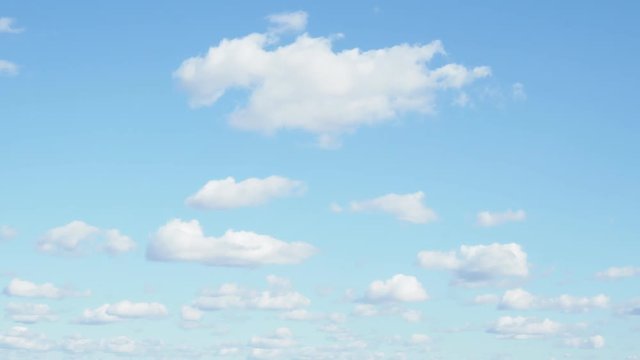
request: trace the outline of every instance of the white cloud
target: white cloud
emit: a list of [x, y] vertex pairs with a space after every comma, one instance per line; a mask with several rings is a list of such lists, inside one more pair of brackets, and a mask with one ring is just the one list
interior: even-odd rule
[[494, 294], [481, 294], [474, 297], [473, 302], [475, 304], [483, 305], [488, 304], [495, 304], [499, 302], [500, 301], [500, 297]]
[[554, 335], [561, 331], [563, 325], [548, 319], [541, 320], [532, 318], [503, 316], [499, 318], [486, 332], [497, 334], [500, 337], [518, 339], [524, 339], [549, 336]]
[[[228, 116], [230, 123], [237, 128], [270, 133], [283, 129], [298, 129], [318, 135], [323, 142], [333, 144], [340, 134], [352, 131], [362, 126], [388, 122], [405, 112], [434, 113], [436, 93], [446, 89], [461, 89], [478, 79], [490, 76], [490, 69], [484, 66], [468, 68], [453, 62], [430, 70], [426, 65], [434, 56], [445, 53], [440, 40], [424, 45], [403, 44], [390, 47], [363, 51], [357, 48], [334, 51], [331, 37], [312, 37], [307, 34], [301, 35], [290, 43], [274, 46], [273, 27], [271, 32], [251, 34], [240, 38], [224, 39], [216, 46], [211, 47], [205, 55], [186, 59], [173, 74], [183, 88], [189, 93], [191, 106], [206, 106], [214, 104], [228, 89], [249, 89], [248, 102]], [[280, 24], [282, 29], [303, 29], [306, 17], [301, 13], [271, 18]]]
[[640, 298], [638, 298], [630, 301], [617, 307], [616, 312], [622, 315], [625, 315], [640, 316]]
[[484, 227], [492, 227], [500, 225], [509, 222], [520, 222], [526, 220], [526, 212], [523, 210], [512, 211], [510, 208], [509, 210], [502, 212], [498, 212], [482, 211], [477, 214], [477, 224]]
[[21, 323], [33, 323], [47, 321], [53, 321], [57, 318], [49, 306], [46, 304], [20, 303], [8, 303], [5, 307], [5, 311], [6, 317], [11, 319], [13, 321]]
[[115, 255], [117, 254], [129, 252], [134, 250], [137, 244], [129, 237], [120, 233], [117, 229], [111, 229], [105, 231], [105, 239], [104, 250], [110, 254]]
[[432, 269], [439, 269], [451, 271], [455, 276], [454, 283], [469, 286], [476, 286], [502, 284], [509, 280], [527, 277], [529, 267], [526, 254], [519, 244], [513, 243], [504, 244], [495, 243], [488, 245], [462, 245], [457, 252], [422, 251], [418, 255], [418, 262], [423, 268]]
[[268, 310], [292, 310], [301, 308], [310, 305], [310, 300], [300, 293], [290, 289], [276, 286], [271, 289], [258, 291], [251, 289], [245, 289], [235, 284], [230, 283], [221, 285], [217, 290], [207, 290], [202, 292], [200, 296], [195, 299], [192, 306], [198, 309], [209, 311], [236, 308], [245, 309]]
[[7, 225], [1, 225], [0, 228], [0, 241], [4, 240], [8, 240], [13, 238], [17, 235], [17, 231], [13, 228]]
[[125, 300], [112, 304], [104, 304], [94, 309], [85, 309], [77, 322], [82, 324], [97, 325], [111, 323], [129, 319], [158, 319], [168, 316], [168, 310], [164, 305], [159, 303], [133, 302]]
[[292, 12], [273, 14], [267, 16], [267, 18], [271, 24], [270, 31], [275, 34], [286, 32], [298, 32], [302, 31], [306, 28], [308, 16], [307, 12], [301, 11], [295, 11], [297, 12]]
[[276, 329], [275, 333], [269, 336], [256, 336], [252, 337], [250, 341], [250, 345], [255, 348], [285, 348], [293, 346], [295, 342], [293, 338], [293, 334], [291, 330], [285, 327]]
[[302, 182], [278, 176], [270, 176], [263, 179], [257, 178], [251, 178], [238, 182], [233, 177], [217, 180], [212, 180], [208, 182], [195, 194], [187, 198], [186, 204], [195, 208], [208, 209], [225, 209], [256, 206], [264, 204], [272, 199], [300, 194], [305, 191], [305, 187]]
[[19, 71], [19, 66], [11, 62], [6, 60], [0, 59], [0, 76], [14, 76], [18, 75]]
[[379, 312], [378, 307], [372, 304], [356, 304], [353, 311], [354, 315], [361, 317], [371, 317], [379, 315]]
[[623, 267], [610, 267], [604, 271], [596, 273], [596, 277], [603, 280], [611, 280], [631, 277], [640, 276], [640, 267], [627, 266]]
[[14, 27], [15, 19], [7, 17], [0, 17], [0, 33], [20, 33], [24, 31], [24, 29]]
[[422, 345], [427, 344], [431, 342], [431, 338], [427, 335], [425, 334], [412, 334], [409, 341], [411, 345]]
[[181, 319], [184, 321], [196, 322], [201, 320], [204, 316], [203, 312], [192, 306], [186, 305], [181, 307]]
[[536, 296], [522, 289], [516, 288], [505, 292], [498, 306], [500, 309], [517, 310], [544, 309], [558, 310], [566, 312], [585, 312], [594, 309], [603, 309], [609, 307], [610, 299], [606, 296], [601, 294], [591, 297], [577, 297], [565, 294], [555, 298], [547, 298]]
[[103, 230], [79, 220], [75, 220], [65, 225], [51, 229], [41, 238], [38, 244], [38, 249], [43, 252], [52, 253], [58, 253], [75, 254], [79, 252], [83, 245], [99, 238], [104, 241], [103, 249], [112, 255], [121, 253], [131, 251], [135, 248], [135, 243], [128, 237], [122, 234], [116, 229]]
[[61, 298], [66, 297], [89, 296], [91, 291], [85, 290], [87, 291], [80, 292], [69, 289], [64, 289], [57, 287], [51, 283], [38, 284], [25, 280], [14, 278], [9, 283], [4, 289], [4, 294], [17, 297], [42, 298], [60, 299]]
[[436, 213], [431, 209], [424, 205], [424, 199], [425, 195], [422, 191], [408, 194], [396, 194], [392, 193], [376, 198], [368, 200], [351, 202], [350, 207], [351, 211], [357, 212], [368, 211], [377, 211], [391, 214], [400, 220], [420, 224], [431, 222], [437, 219]]
[[517, 82], [512, 85], [512, 96], [514, 100], [521, 101], [526, 100], [527, 96], [524, 86], [522, 83]]
[[417, 279], [416, 277], [402, 274], [397, 274], [387, 280], [378, 280], [371, 283], [366, 293], [365, 298], [366, 300], [374, 302], [414, 302], [427, 300], [429, 297], [422, 285]]
[[589, 337], [585, 338], [573, 337], [565, 339], [564, 344], [569, 347], [575, 348], [590, 349], [599, 349], [605, 347], [605, 340], [603, 336], [599, 335]]
[[28, 328], [21, 326], [14, 326], [4, 333], [0, 333], [0, 348], [4, 348], [33, 351], [46, 351], [53, 348], [54, 344], [45, 337], [44, 335], [30, 331]]
[[186, 221], [175, 219], [162, 226], [152, 238], [147, 249], [147, 259], [162, 261], [181, 261], [196, 262], [214, 266], [256, 266], [270, 264], [293, 264], [301, 262], [315, 253], [316, 249], [307, 243], [299, 242], [288, 243], [269, 236], [246, 231], [239, 231], [229, 230], [219, 238], [205, 236], [198, 220]]
[[318, 319], [322, 316], [317, 314], [312, 313], [305, 309], [295, 309], [286, 312], [281, 315], [281, 318], [286, 320], [305, 321], [314, 320]]

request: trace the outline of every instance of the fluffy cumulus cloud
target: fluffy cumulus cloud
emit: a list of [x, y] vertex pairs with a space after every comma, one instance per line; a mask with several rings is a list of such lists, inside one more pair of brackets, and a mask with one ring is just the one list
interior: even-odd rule
[[332, 37], [314, 37], [307, 34], [300, 35], [289, 43], [281, 44], [273, 29], [302, 31], [306, 22], [306, 14], [292, 13], [271, 16], [272, 29], [265, 33], [253, 33], [243, 37], [223, 40], [209, 49], [205, 55], [186, 59], [174, 73], [174, 77], [189, 95], [191, 106], [211, 106], [230, 89], [247, 89], [249, 93], [246, 104], [229, 115], [231, 125], [241, 129], [271, 133], [281, 129], [298, 129], [318, 135], [322, 144], [335, 144], [336, 137], [362, 126], [383, 123], [394, 119], [400, 114], [409, 112], [430, 113], [434, 111], [436, 94], [445, 89], [460, 89], [481, 78], [489, 76], [491, 72], [487, 66], [469, 68], [453, 62], [432, 68], [427, 65], [435, 56], [446, 54], [440, 41], [417, 45], [402, 44], [380, 49], [362, 50], [357, 48], [334, 50]]
[[492, 227], [500, 225], [505, 223], [512, 222], [520, 222], [526, 220], [526, 213], [524, 210], [520, 210], [514, 211], [509, 209], [503, 212], [498, 212], [482, 211], [477, 214], [476, 220], [478, 225], [485, 227]]
[[15, 34], [20, 33], [25, 30], [23, 28], [19, 28], [15, 26], [15, 19], [8, 17], [0, 17], [0, 33], [11, 33]]
[[591, 297], [577, 297], [565, 294], [554, 298], [547, 298], [533, 295], [525, 290], [518, 288], [506, 291], [502, 297], [498, 305], [499, 309], [508, 310], [519, 310], [542, 309], [560, 310], [566, 312], [585, 312], [594, 309], [603, 309], [608, 307], [610, 303], [610, 298], [602, 294]]
[[7, 240], [14, 238], [17, 234], [17, 230], [16, 230], [10, 226], [6, 225], [0, 225], [0, 241]]
[[599, 349], [605, 347], [605, 340], [603, 336], [599, 335], [595, 335], [593, 336], [584, 338], [576, 337], [572, 337], [565, 339], [564, 344], [569, 347], [573, 348], [590, 349]]
[[0, 59], [0, 76], [13, 76], [18, 75], [19, 71], [19, 66], [14, 63], [11, 62], [6, 60]]
[[33, 323], [47, 321], [55, 321], [56, 316], [47, 304], [19, 303], [12, 303], [7, 304], [5, 307], [5, 316], [15, 322], [24, 323]]
[[14, 278], [9, 283], [4, 289], [3, 291], [5, 295], [16, 297], [39, 298], [43, 298], [58, 299], [68, 297], [89, 296], [91, 291], [76, 291], [72, 289], [58, 287], [51, 283], [38, 284], [25, 280]]
[[283, 327], [275, 330], [273, 334], [265, 336], [253, 336], [249, 342], [250, 351], [249, 358], [254, 359], [267, 359], [282, 358], [285, 354], [287, 349], [291, 348], [297, 344], [294, 338], [293, 333], [289, 328]]
[[487, 245], [462, 245], [458, 251], [443, 252], [437, 251], [422, 251], [417, 256], [420, 266], [427, 269], [438, 269], [451, 271], [454, 275], [454, 284], [470, 286], [495, 285], [504, 284], [510, 280], [526, 278], [530, 272], [526, 254], [519, 244], [513, 243], [502, 244], [494, 243]]
[[99, 240], [103, 241], [102, 249], [112, 255], [132, 251], [135, 247], [135, 242], [115, 229], [102, 230], [97, 227], [88, 224], [82, 221], [76, 220], [65, 225], [51, 229], [40, 239], [37, 246], [40, 251], [55, 254], [76, 254], [80, 252], [84, 246], [90, 244], [92, 241]]
[[628, 266], [623, 267], [611, 267], [603, 271], [596, 274], [596, 277], [603, 280], [612, 280], [631, 277], [640, 276], [640, 267]]
[[256, 290], [243, 288], [236, 284], [230, 283], [221, 285], [218, 289], [212, 290], [203, 290], [200, 295], [193, 302], [191, 306], [197, 309], [207, 311], [230, 309], [278, 310], [293, 310], [308, 306], [310, 304], [310, 300], [302, 294], [287, 287], [283, 287], [272, 284], [270, 289], [262, 290]]
[[126, 300], [111, 304], [104, 304], [94, 309], [85, 309], [76, 323], [94, 325], [106, 324], [129, 319], [156, 319], [168, 316], [168, 311], [164, 304], [152, 302], [133, 302]]
[[147, 249], [147, 258], [158, 261], [179, 261], [196, 262], [213, 266], [256, 266], [270, 264], [293, 264], [301, 262], [314, 254], [316, 250], [313, 246], [302, 242], [293, 242], [289, 243], [269, 236], [246, 231], [227, 230], [220, 238], [205, 236], [198, 220], [184, 221], [175, 218], [160, 228], [152, 238]]
[[549, 319], [544, 319], [542, 320], [533, 318], [504, 316], [499, 318], [487, 331], [487, 332], [495, 334], [503, 338], [523, 339], [552, 336], [558, 334], [562, 329], [562, 325]]
[[186, 203], [190, 206], [203, 209], [225, 209], [255, 206], [261, 205], [275, 198], [290, 196], [304, 192], [305, 188], [302, 182], [278, 176], [270, 176], [263, 179], [257, 178], [250, 178], [238, 182], [232, 177], [228, 177], [224, 179], [208, 181], [199, 191], [187, 198]]
[[415, 302], [427, 300], [429, 297], [422, 285], [417, 279], [416, 277], [402, 274], [397, 274], [387, 280], [378, 280], [371, 283], [365, 295], [365, 300], [373, 302]]
[[368, 200], [351, 202], [350, 207], [351, 211], [358, 212], [368, 211], [388, 213], [394, 216], [399, 220], [418, 224], [422, 224], [434, 221], [438, 218], [435, 211], [425, 206], [424, 201], [425, 195], [422, 191], [406, 194], [396, 194], [392, 193], [383, 196]]

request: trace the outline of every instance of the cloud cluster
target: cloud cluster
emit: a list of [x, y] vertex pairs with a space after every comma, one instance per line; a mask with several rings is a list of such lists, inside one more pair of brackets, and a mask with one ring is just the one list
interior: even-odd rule
[[145, 302], [133, 302], [125, 300], [112, 304], [104, 304], [94, 309], [85, 309], [79, 319], [77, 319], [77, 323], [91, 325], [101, 325], [131, 319], [156, 319], [165, 317], [169, 314], [167, 308], [162, 304], [154, 302], [149, 303]]
[[319, 135], [321, 144], [335, 144], [335, 138], [345, 132], [352, 131], [362, 126], [383, 123], [394, 119], [400, 114], [409, 112], [430, 113], [434, 111], [436, 94], [445, 89], [460, 89], [481, 78], [489, 76], [492, 72], [485, 66], [470, 68], [452, 62], [432, 69], [426, 65], [436, 56], [446, 54], [439, 40], [425, 45], [404, 44], [364, 51], [357, 48], [335, 51], [332, 37], [313, 37], [304, 33], [290, 43], [274, 45], [279, 39], [273, 37], [273, 31], [292, 30], [301, 31], [307, 23], [305, 13], [276, 14], [270, 18], [274, 25], [271, 32], [250, 34], [244, 37], [222, 40], [218, 45], [211, 47], [205, 55], [187, 58], [174, 73], [174, 77], [189, 94], [191, 106], [211, 106], [230, 89], [247, 89], [249, 93], [247, 104], [230, 114], [229, 120], [236, 128], [270, 133], [283, 129], [297, 129]]
[[520, 222], [526, 220], [526, 213], [524, 210], [520, 210], [514, 211], [509, 209], [509, 210], [502, 212], [498, 212], [482, 211], [477, 214], [477, 224], [484, 227], [492, 227], [500, 225], [509, 222]]
[[178, 261], [195, 262], [213, 266], [256, 266], [270, 264], [292, 264], [299, 263], [311, 256], [316, 252], [315, 248], [307, 243], [299, 242], [288, 243], [269, 236], [246, 231], [227, 230], [220, 238], [205, 236], [198, 220], [185, 221], [175, 219], [160, 227], [149, 243], [147, 250], [147, 259], [161, 261]]
[[51, 229], [45, 233], [38, 243], [38, 250], [49, 253], [58, 254], [76, 254], [80, 252], [84, 245], [90, 243], [95, 240], [103, 241], [102, 250], [112, 255], [116, 255], [122, 253], [132, 251], [136, 246], [134, 241], [127, 236], [122, 234], [116, 229], [111, 229], [103, 230], [79, 220], [75, 220], [65, 225]]
[[454, 283], [469, 286], [504, 284], [510, 280], [526, 278], [530, 272], [526, 254], [519, 244], [513, 243], [502, 244], [494, 243], [489, 245], [462, 245], [458, 251], [441, 252], [437, 251], [422, 251], [417, 255], [419, 266], [428, 269], [438, 269], [450, 271], [455, 275]]
[[434, 221], [438, 218], [435, 211], [425, 206], [424, 201], [425, 196], [423, 192], [419, 191], [414, 193], [404, 194], [397, 194], [393, 193], [385, 195], [372, 199], [360, 201], [354, 201], [350, 203], [350, 210], [354, 212], [366, 212], [366, 211], [387, 213], [394, 216], [399, 220], [418, 224], [422, 224]]
[[572, 337], [564, 340], [564, 344], [569, 347], [575, 348], [588, 349], [599, 349], [605, 347], [605, 340], [603, 336], [599, 335], [595, 335], [593, 336], [584, 338], [576, 337]]
[[217, 180], [212, 180], [208, 182], [196, 193], [187, 198], [186, 203], [190, 206], [203, 209], [226, 209], [261, 205], [275, 198], [289, 196], [304, 192], [305, 188], [302, 182], [278, 176], [270, 176], [264, 179], [256, 178], [251, 178], [238, 182], [233, 177]]

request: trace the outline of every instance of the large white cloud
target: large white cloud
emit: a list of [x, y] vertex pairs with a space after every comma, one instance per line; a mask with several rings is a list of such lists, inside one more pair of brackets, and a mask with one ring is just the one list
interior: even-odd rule
[[310, 304], [310, 300], [302, 294], [287, 287], [282, 287], [277, 284], [270, 289], [262, 290], [245, 289], [236, 284], [230, 283], [221, 285], [217, 290], [204, 290], [193, 302], [192, 306], [200, 310], [211, 311], [215, 310], [232, 309], [283, 310], [293, 310], [308, 306]]
[[147, 258], [159, 261], [181, 261], [196, 262], [214, 266], [256, 266], [270, 264], [292, 264], [299, 263], [314, 254], [316, 250], [313, 246], [302, 242], [294, 242], [288, 243], [269, 236], [246, 231], [239, 231], [229, 230], [218, 238], [205, 236], [198, 220], [185, 221], [175, 219], [162, 226], [152, 238], [147, 249]]
[[365, 296], [365, 300], [376, 302], [385, 302], [389, 301], [394, 302], [414, 302], [427, 300], [429, 297], [422, 285], [416, 277], [402, 274], [397, 274], [387, 280], [376, 280], [370, 284]]
[[520, 210], [514, 211], [509, 209], [509, 210], [502, 212], [498, 212], [482, 211], [477, 214], [477, 224], [484, 227], [492, 227], [500, 225], [509, 222], [520, 222], [526, 220], [526, 213], [524, 210]]
[[357, 201], [351, 202], [350, 207], [351, 211], [357, 212], [368, 211], [375, 211], [388, 213], [403, 221], [420, 224], [435, 221], [437, 218], [436, 212], [425, 206], [424, 201], [425, 194], [422, 191], [408, 194], [396, 194], [392, 193], [369, 200]]
[[451, 271], [455, 276], [454, 283], [463, 285], [474, 286], [506, 283], [510, 279], [524, 278], [528, 276], [529, 270], [529, 265], [527, 261], [527, 255], [519, 244], [513, 243], [502, 244], [494, 243], [487, 245], [462, 245], [458, 251], [443, 252], [437, 251], [423, 251], [418, 254], [418, 261], [421, 266], [428, 269], [439, 269]]
[[499, 318], [487, 331], [496, 334], [500, 337], [508, 338], [523, 339], [551, 336], [558, 334], [563, 328], [561, 324], [549, 319], [544, 319], [542, 320], [533, 318], [504, 316]]
[[104, 304], [94, 309], [85, 309], [77, 322], [82, 324], [97, 325], [111, 323], [129, 319], [156, 319], [165, 317], [169, 314], [165, 305], [154, 302], [133, 302], [128, 300], [124, 300], [113, 304]]
[[86, 296], [90, 296], [90, 291], [77, 291], [66, 288], [60, 288], [51, 283], [38, 284], [25, 280], [14, 278], [9, 283], [3, 290], [5, 295], [17, 297], [40, 298], [45, 298], [58, 299], [66, 297]]
[[205, 209], [225, 209], [242, 207], [255, 206], [263, 204], [274, 198], [283, 197], [301, 193], [305, 190], [302, 182], [278, 176], [270, 176], [263, 179], [257, 178], [251, 178], [238, 182], [232, 177], [228, 177], [224, 179], [209, 181], [195, 194], [187, 198], [186, 203], [190, 206]]
[[628, 266], [622, 267], [611, 267], [603, 271], [597, 273], [596, 277], [603, 280], [613, 280], [623, 278], [627, 278], [631, 277], [640, 276], [640, 267]]
[[38, 243], [38, 249], [43, 252], [56, 254], [60, 253], [67, 254], [75, 254], [79, 253], [84, 245], [98, 239], [104, 242], [102, 249], [112, 255], [132, 251], [135, 247], [135, 243], [127, 236], [122, 234], [116, 229], [103, 230], [79, 220], [75, 220], [65, 225], [51, 229], [45, 233]]
[[54, 321], [56, 317], [49, 305], [45, 304], [21, 303], [16, 303], [10, 302], [5, 307], [5, 313], [7, 317], [16, 322], [23, 323], [33, 323], [45, 321]]
[[603, 309], [608, 307], [610, 303], [610, 299], [605, 295], [601, 294], [591, 297], [578, 297], [565, 294], [554, 298], [547, 298], [533, 295], [527, 291], [519, 288], [506, 291], [502, 297], [498, 305], [499, 309], [518, 310], [543, 309], [549, 309], [558, 310], [566, 312], [585, 312], [594, 309]]
[[[249, 89], [247, 104], [233, 112], [229, 117], [231, 124], [238, 128], [269, 133], [282, 129], [297, 129], [320, 135], [320, 143], [329, 143], [342, 133], [351, 131], [361, 126], [387, 122], [406, 112], [430, 113], [434, 111], [436, 94], [443, 89], [460, 89], [476, 80], [491, 75], [487, 66], [469, 68], [451, 62], [431, 69], [427, 65], [434, 56], [445, 53], [441, 41], [434, 41], [425, 45], [402, 44], [384, 48], [363, 51], [357, 48], [334, 51], [332, 37], [313, 37], [304, 33], [288, 44], [279, 44], [272, 31], [265, 33], [254, 33], [240, 38], [224, 39], [217, 45], [210, 48], [206, 55], [187, 58], [173, 74], [180, 85], [189, 93], [191, 106], [205, 106], [213, 104], [230, 89]], [[281, 14], [271, 18], [289, 30], [302, 30], [307, 17]]]

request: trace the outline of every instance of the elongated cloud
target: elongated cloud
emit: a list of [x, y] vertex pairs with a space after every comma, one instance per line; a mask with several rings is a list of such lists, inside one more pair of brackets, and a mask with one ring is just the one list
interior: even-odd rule
[[51, 283], [38, 284], [25, 280], [14, 278], [9, 283], [4, 289], [4, 294], [10, 296], [16, 297], [39, 298], [43, 298], [58, 299], [68, 297], [89, 296], [90, 294], [89, 290], [80, 292], [70, 289], [60, 288]]
[[622, 267], [611, 267], [603, 271], [596, 274], [596, 277], [602, 280], [612, 280], [640, 276], [640, 267], [628, 266]]
[[195, 194], [187, 198], [186, 203], [190, 206], [197, 208], [208, 209], [224, 209], [255, 206], [261, 205], [275, 198], [290, 196], [304, 192], [304, 184], [299, 181], [293, 180], [278, 176], [270, 176], [263, 179], [255, 178], [251, 178], [238, 182], [232, 177], [228, 177], [220, 180], [212, 180], [208, 182]]
[[103, 242], [102, 249], [111, 255], [115, 255], [126, 252], [132, 251], [136, 246], [134, 241], [126, 235], [121, 234], [119, 230], [115, 229], [103, 230], [79, 220], [75, 220], [65, 225], [51, 229], [40, 239], [37, 246], [40, 251], [53, 254], [79, 254], [84, 245], [90, 243], [95, 240], [99, 240]]
[[424, 201], [425, 196], [423, 192], [418, 192], [407, 194], [396, 194], [392, 193], [374, 199], [351, 202], [350, 207], [351, 211], [358, 212], [364, 212], [368, 211], [388, 213], [394, 216], [399, 220], [413, 223], [422, 224], [434, 221], [438, 218], [435, 211], [425, 206]]
[[183, 61], [173, 75], [189, 95], [191, 106], [208, 106], [214, 104], [230, 89], [241, 88], [249, 91], [247, 104], [229, 115], [229, 122], [237, 128], [268, 133], [286, 129], [298, 129], [318, 135], [320, 144], [333, 144], [340, 134], [352, 131], [362, 126], [389, 122], [401, 114], [411, 112], [434, 113], [437, 92], [447, 89], [461, 89], [478, 79], [490, 76], [491, 70], [485, 66], [469, 68], [452, 62], [431, 69], [427, 65], [435, 56], [445, 54], [441, 41], [415, 45], [401, 44], [384, 48], [365, 50], [356, 48], [334, 51], [332, 37], [313, 37], [304, 33], [290, 43], [274, 45], [273, 29], [302, 31], [306, 23], [306, 13], [275, 14], [269, 18], [274, 26], [266, 33], [253, 33], [243, 37], [223, 40], [211, 47], [205, 55], [192, 57]]
[[499, 318], [486, 332], [493, 333], [503, 338], [524, 339], [542, 337], [552, 336], [558, 333], [562, 330], [562, 325], [549, 319], [544, 319], [542, 320], [533, 318], [504, 316]]
[[477, 224], [484, 227], [492, 227], [496, 226], [501, 225], [508, 222], [520, 222], [526, 220], [526, 214], [524, 210], [518, 210], [516, 211], [509, 210], [502, 212], [498, 212], [482, 211], [477, 214]]
[[222, 284], [217, 290], [204, 290], [193, 302], [192, 307], [200, 310], [211, 311], [229, 309], [277, 310], [296, 310], [310, 305], [310, 300], [302, 294], [287, 287], [283, 287], [278, 284], [271, 284], [271, 289], [263, 290], [256, 290], [243, 288], [236, 284], [232, 283]]
[[156, 319], [165, 317], [169, 314], [167, 308], [162, 304], [153, 302], [149, 303], [145, 302], [134, 302], [126, 300], [111, 304], [104, 304], [94, 309], [88, 309], [84, 310], [81, 316], [76, 323], [92, 325], [98, 325], [111, 323], [129, 319]]
[[239, 231], [229, 230], [218, 238], [205, 236], [198, 220], [185, 221], [175, 219], [162, 226], [152, 238], [147, 249], [147, 259], [161, 261], [177, 261], [196, 262], [213, 266], [255, 266], [271, 264], [293, 264], [302, 262], [316, 252], [315, 248], [307, 243], [299, 242], [288, 243], [269, 236], [246, 231]]
[[513, 243], [503, 244], [496, 243], [488, 245], [462, 245], [458, 251], [443, 252], [437, 251], [423, 251], [418, 254], [418, 263], [425, 269], [437, 269], [450, 271], [455, 275], [454, 284], [473, 286], [502, 284], [512, 279], [524, 278], [528, 276], [528, 268], [527, 255], [519, 244]]
[[44, 304], [22, 303], [12, 303], [7, 304], [5, 307], [6, 316], [13, 321], [21, 323], [33, 323], [47, 321], [53, 321], [57, 318], [49, 306], [50, 305]]
[[594, 309], [603, 309], [609, 307], [610, 303], [610, 299], [606, 295], [601, 294], [591, 297], [578, 297], [564, 294], [558, 297], [552, 297], [548, 298], [534, 295], [520, 288], [516, 288], [505, 292], [500, 301], [498, 307], [504, 310], [526, 310], [537, 309], [558, 310], [566, 312], [585, 312]]

